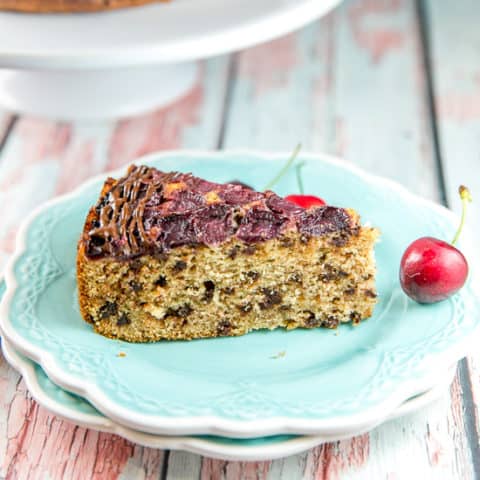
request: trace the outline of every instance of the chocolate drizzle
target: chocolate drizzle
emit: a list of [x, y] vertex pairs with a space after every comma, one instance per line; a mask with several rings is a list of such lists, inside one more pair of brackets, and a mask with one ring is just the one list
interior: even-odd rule
[[218, 245], [234, 237], [249, 245], [282, 236], [288, 230], [296, 230], [305, 236], [318, 236], [336, 231], [348, 236], [356, 231], [348, 212], [341, 208], [327, 207], [306, 210], [289, 202], [270, 191], [261, 193], [237, 184], [216, 184], [191, 175], [176, 172], [165, 173], [151, 167], [131, 165], [126, 176], [117, 181], [111, 178], [107, 180], [97, 205], [90, 211], [83, 237], [87, 256], [91, 258], [110, 257], [128, 259], [147, 253], [158, 254], [183, 245]]

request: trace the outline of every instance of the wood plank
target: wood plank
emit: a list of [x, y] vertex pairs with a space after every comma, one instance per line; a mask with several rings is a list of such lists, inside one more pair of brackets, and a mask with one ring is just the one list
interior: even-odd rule
[[[480, 67], [478, 63], [478, 53], [480, 49], [480, 33], [476, 19], [480, 11], [480, 5], [474, 0], [465, 0], [461, 2], [435, 1], [429, 0], [426, 12], [430, 27], [431, 59], [437, 124], [440, 138], [440, 149], [444, 173], [446, 194], [449, 206], [460, 214], [461, 208], [457, 190], [460, 184], [465, 184], [470, 188], [474, 201], [469, 207], [467, 225], [475, 240], [480, 237], [480, 165], [479, 161], [480, 141]], [[470, 414], [466, 419], [465, 428], [470, 437], [470, 446], [473, 451], [473, 459], [476, 475], [480, 477], [480, 448], [479, 444], [480, 430], [480, 354], [473, 352], [465, 364], [463, 383], [467, 389], [471, 387], [471, 396], [466, 392], [464, 400], [471, 410]], [[478, 257], [473, 253], [468, 262], [478, 262]]]
[[[0, 272], [13, 249], [15, 233], [20, 220], [35, 206], [55, 195], [69, 191], [88, 177], [104, 170], [125, 165], [138, 156], [155, 150], [184, 147], [215, 148], [217, 144], [229, 63], [228, 57], [220, 57], [202, 64], [197, 84], [185, 97], [170, 105], [151, 113], [117, 123], [105, 122], [82, 122], [70, 124], [22, 117], [14, 127], [0, 155], [0, 203], [16, 207], [2, 211], [2, 230], [0, 234]], [[159, 478], [162, 471], [163, 451], [137, 446], [119, 437], [77, 427], [50, 414], [32, 400], [18, 376], [6, 363], [0, 354], [0, 455], [0, 478], [28, 478], [71, 479]]]
[[[438, 171], [431, 134], [427, 89], [415, 2], [395, 0], [389, 1], [364, 0], [348, 4], [343, 23], [339, 23], [339, 52], [337, 56], [335, 90], [335, 122], [340, 131], [340, 140], [333, 144], [335, 151], [368, 170], [394, 179], [420, 195], [440, 201], [441, 193], [438, 182]], [[461, 397], [457, 379], [450, 397], [419, 413], [393, 422], [374, 430], [370, 435], [370, 461], [365, 463], [362, 472], [367, 478], [374, 478], [384, 472], [392, 473], [399, 478], [473, 478], [472, 464], [463, 422]], [[353, 45], [358, 45], [356, 52]]]
[[[365, 168], [398, 181], [419, 194], [437, 200], [441, 198], [437, 177], [438, 173], [431, 141], [426, 91], [427, 87], [423, 69], [420, 39], [418, 34], [414, 2], [388, 1], [361, 1], [349, 3], [343, 22], [339, 22], [339, 42], [335, 78], [335, 123], [340, 132], [332, 146], [335, 151]], [[427, 478], [434, 474], [436, 478], [472, 478], [472, 473], [461, 413], [461, 399], [456, 388], [450, 397], [438, 402], [432, 407], [407, 418], [391, 422], [370, 433], [370, 461], [365, 463], [362, 472], [367, 478], [374, 478], [385, 472], [393, 474], [399, 478]], [[409, 457], [409, 462], [401, 461]], [[356, 52], [353, 45], [358, 45]]]
[[5, 111], [0, 108], [0, 153], [1, 151], [16, 118], [14, 115], [9, 112]]
[[[433, 199], [441, 198], [437, 177], [438, 172], [431, 139], [425, 77], [414, 0], [358, 0], [346, 2], [332, 14], [298, 33], [240, 53], [237, 59], [236, 76], [226, 121], [223, 145], [227, 148], [245, 146], [270, 150], [289, 150], [300, 141], [307, 149], [322, 150], [341, 155], [366, 169], [397, 180], [416, 192]], [[390, 422], [361, 437], [318, 447], [305, 454], [271, 462], [239, 463], [203, 459], [201, 467], [202, 478], [251, 478], [243, 472], [254, 472], [253, 478], [430, 478], [459, 479], [473, 478], [467, 439], [463, 430], [462, 393], [458, 378], [447, 396], [430, 407], [406, 418]], [[171, 452], [170, 461], [175, 462], [176, 452]]]
[[480, 67], [477, 60], [480, 47], [480, 32], [474, 18], [480, 11], [480, 5], [474, 0], [465, 0], [454, 5], [446, 1], [428, 1], [430, 16], [432, 59], [435, 93], [435, 100], [443, 163], [448, 202], [455, 211], [460, 212], [461, 205], [458, 198], [457, 189], [460, 184], [467, 184], [475, 200], [469, 209], [468, 224], [476, 236], [480, 235], [480, 177], [479, 173], [480, 129]]
[[166, 478], [167, 480], [192, 479], [200, 478], [201, 458], [199, 455], [179, 451], [175, 452], [171, 451], [169, 455], [168, 468]]

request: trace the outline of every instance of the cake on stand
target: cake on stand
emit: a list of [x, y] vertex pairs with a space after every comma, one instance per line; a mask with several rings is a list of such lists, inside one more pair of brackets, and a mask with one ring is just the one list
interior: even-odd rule
[[126, 116], [150, 110], [169, 103], [186, 93], [196, 81], [197, 60], [237, 50], [269, 40], [292, 31], [324, 15], [342, 0], [174, 0], [173, 0], [168, 2], [108, 12], [83, 14], [29, 14], [6, 12], [0, 12], [0, 107], [13, 111], [61, 119], [97, 119]]

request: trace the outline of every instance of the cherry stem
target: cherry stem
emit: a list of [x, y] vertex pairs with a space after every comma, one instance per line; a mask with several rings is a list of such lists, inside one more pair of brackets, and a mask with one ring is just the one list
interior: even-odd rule
[[301, 144], [298, 144], [295, 148], [291, 155], [284, 166], [274, 178], [264, 187], [263, 191], [269, 190], [280, 180], [289, 169], [295, 160], [299, 153], [301, 149]]
[[302, 177], [301, 173], [301, 169], [304, 167], [305, 163], [306, 162], [302, 162], [296, 165], [296, 177], [298, 189], [300, 194], [303, 195], [304, 193], [304, 189]]
[[461, 218], [459, 226], [451, 243], [454, 245], [456, 244], [459, 238], [464, 225], [466, 216], [467, 204], [472, 201], [472, 197], [470, 192], [468, 188], [462, 185], [458, 189], [462, 204], [462, 211]]

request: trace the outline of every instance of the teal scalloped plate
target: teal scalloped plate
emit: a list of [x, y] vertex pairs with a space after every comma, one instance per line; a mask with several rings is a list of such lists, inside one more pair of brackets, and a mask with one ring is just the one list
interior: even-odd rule
[[[11, 365], [21, 373], [29, 391], [35, 400], [55, 414], [77, 424], [98, 430], [117, 434], [135, 443], [154, 448], [184, 450], [211, 457], [238, 461], [265, 460], [293, 455], [325, 442], [334, 441], [364, 433], [361, 431], [346, 431], [342, 436], [288, 435], [282, 435], [254, 438], [231, 439], [224, 437], [208, 435], [178, 436], [162, 436], [139, 432], [118, 424], [105, 417], [83, 398], [67, 392], [49, 380], [40, 366], [17, 352], [4, 340], [1, 345], [5, 357]], [[426, 392], [406, 401], [389, 416], [388, 420], [406, 415], [427, 405], [446, 394], [456, 369], [452, 366], [440, 383]], [[0, 282], [0, 298], [2, 288]]]
[[[174, 435], [207, 433], [235, 437], [254, 437], [278, 434], [340, 434], [345, 431], [372, 428], [381, 422], [403, 402], [440, 381], [450, 365], [465, 355], [479, 332], [480, 321], [478, 296], [473, 292], [473, 272], [462, 291], [448, 300], [434, 305], [419, 305], [408, 299], [401, 291], [398, 281], [398, 267], [402, 252], [413, 239], [426, 235], [451, 238], [457, 220], [448, 210], [414, 196], [393, 182], [369, 175], [342, 162], [322, 155], [301, 155], [306, 190], [323, 197], [331, 204], [357, 208], [364, 221], [379, 227], [383, 235], [376, 248], [379, 301], [372, 318], [357, 327], [343, 325], [337, 330], [258, 331], [241, 337], [148, 344], [130, 344], [105, 338], [96, 334], [81, 318], [78, 310], [75, 277], [76, 244], [88, 209], [96, 200], [105, 175], [89, 182], [71, 194], [48, 203], [33, 213], [21, 229], [15, 254], [6, 271], [7, 290], [0, 308], [0, 326], [3, 334], [16, 349], [39, 364], [56, 384], [89, 400], [98, 410], [118, 423], [145, 432]], [[272, 155], [250, 152], [211, 153], [201, 152], [169, 152], [140, 159], [162, 169], [188, 171], [214, 181], [242, 180], [260, 189], [288, 155]], [[279, 194], [295, 191], [295, 179], [292, 171], [276, 188]]]

